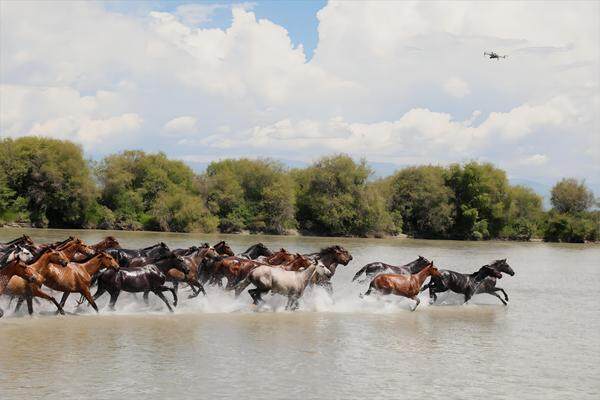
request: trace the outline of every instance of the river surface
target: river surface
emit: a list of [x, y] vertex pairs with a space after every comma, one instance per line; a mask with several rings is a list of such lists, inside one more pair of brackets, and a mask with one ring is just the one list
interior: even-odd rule
[[[428, 241], [401, 239], [362, 239], [77, 231], [0, 229], [0, 242], [26, 232], [37, 241], [55, 241], [75, 234], [87, 242], [95, 242], [110, 233], [116, 236], [124, 247], [139, 248], [163, 241], [173, 248], [227, 239], [237, 253], [260, 241], [275, 249], [282, 247], [306, 254], [333, 243], [346, 247], [355, 258], [347, 267], [339, 266], [333, 281], [334, 293], [331, 297], [319, 289], [304, 294], [299, 311], [286, 313], [280, 296], [264, 296], [268, 303], [257, 311], [252, 306], [247, 292], [237, 299], [210, 287], [206, 298], [187, 299], [186, 289], [180, 291], [181, 303], [171, 315], [155, 297], [149, 306], [128, 293], [120, 296], [115, 313], [107, 310], [108, 295], [99, 300], [100, 316], [83, 307], [76, 315], [54, 316], [50, 304], [35, 305], [35, 317], [9, 310], [7, 298], [0, 299], [0, 305], [7, 313], [0, 321], [0, 399], [274, 399], [476, 399], [600, 399], [600, 246], [533, 243]], [[469, 273], [494, 259], [505, 258], [517, 274], [498, 281], [511, 298], [506, 308], [493, 295], [479, 294], [464, 306], [460, 295], [440, 294], [437, 305], [429, 305], [425, 292], [418, 310], [410, 312], [411, 301], [395, 297], [359, 299], [368, 286], [349, 282], [356, 271], [365, 264], [377, 260], [399, 265], [414, 259], [420, 254], [432, 260], [440, 267]], [[72, 295], [65, 310], [73, 312], [76, 295]]]

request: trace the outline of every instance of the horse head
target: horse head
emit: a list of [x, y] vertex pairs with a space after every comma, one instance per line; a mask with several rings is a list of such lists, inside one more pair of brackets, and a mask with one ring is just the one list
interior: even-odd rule
[[515, 273], [512, 269], [507, 262], [507, 258], [503, 259], [497, 260], [488, 265], [491, 268], [502, 273], [505, 273], [511, 276], [515, 276]]
[[486, 265], [482, 267], [475, 273], [476, 279], [477, 280], [479, 281], [484, 279], [489, 276], [495, 278], [500, 279], [502, 278], [502, 274], [497, 270]]
[[117, 270], [121, 267], [119, 265], [118, 263], [112, 256], [105, 252], [99, 252], [97, 256], [99, 259], [100, 264], [105, 268], [107, 269], [111, 268]]
[[121, 246], [120, 244], [115, 237], [111, 236], [107, 236], [103, 241], [106, 248], [121, 248]]
[[228, 244], [226, 241], [222, 241], [213, 246], [213, 247], [219, 254], [224, 255], [232, 256], [236, 254], [234, 252], [232, 249]]
[[335, 263], [341, 264], [347, 266], [353, 258], [349, 252], [343, 247], [338, 245], [334, 245], [321, 251], [321, 253], [327, 253], [331, 254]]
[[440, 272], [434, 264], [433, 261], [429, 261], [428, 265], [424, 268], [424, 271], [427, 270], [429, 275], [433, 277], [439, 277], [441, 276]]
[[64, 267], [68, 265], [69, 261], [69, 260], [61, 251], [57, 251], [53, 249], [48, 249], [46, 253], [49, 254], [49, 263], [58, 264]]

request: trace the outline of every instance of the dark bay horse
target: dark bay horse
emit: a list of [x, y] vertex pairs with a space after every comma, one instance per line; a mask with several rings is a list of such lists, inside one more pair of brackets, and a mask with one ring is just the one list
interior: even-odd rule
[[234, 256], [235, 254], [231, 247], [229, 245], [226, 241], [221, 241], [213, 246], [213, 248], [217, 253], [221, 255]]
[[170, 251], [169, 247], [163, 242], [141, 249], [133, 249], [111, 248], [106, 250], [107, 253], [117, 260], [117, 261], [121, 267], [129, 267], [130, 261], [135, 258], [140, 257], [148, 257], [155, 258], [167, 255]]
[[98, 288], [93, 298], [96, 300], [106, 291], [111, 295], [109, 306], [113, 310], [121, 291], [133, 293], [142, 293], [152, 292], [162, 300], [166, 304], [169, 311], [174, 312], [163, 293], [165, 291], [169, 291], [173, 294], [175, 307], [177, 303], [177, 294], [173, 288], [165, 286], [168, 271], [173, 268], [177, 269], [185, 275], [189, 274], [189, 269], [182, 257], [171, 254], [171, 256], [161, 259], [153, 264], [149, 264], [138, 268], [134, 268], [106, 269], [99, 273], [98, 280]]
[[336, 269], [339, 264], [346, 266], [353, 258], [351, 254], [343, 247], [338, 245], [334, 245], [321, 249], [320, 252], [303, 255], [315, 262], [319, 262], [330, 271], [330, 274], [319, 274], [314, 276], [313, 284], [324, 287], [330, 294], [333, 290], [331, 283], [331, 279], [335, 273]]
[[352, 280], [354, 283], [363, 273], [366, 278], [358, 282], [363, 284], [367, 279], [371, 279], [376, 275], [381, 273], [408, 274], [415, 274], [429, 264], [430, 261], [420, 255], [418, 258], [411, 262], [401, 266], [396, 266], [380, 262], [375, 262], [367, 264], [358, 271], [354, 276]]
[[[496, 281], [502, 277], [502, 273], [506, 273], [512, 276], [515, 274], [511, 267], [507, 264], [506, 259], [497, 260], [487, 265], [483, 266], [477, 271], [471, 274], [463, 274], [458, 272], [447, 270], [440, 270], [440, 277], [432, 277], [429, 283], [422, 288], [421, 291], [428, 289], [430, 297], [434, 302], [438, 299], [436, 293], [441, 293], [450, 290], [456, 293], [464, 294], [466, 303], [472, 296], [476, 294], [486, 293], [495, 296], [506, 306], [509, 298], [503, 288], [496, 287]], [[497, 294], [498, 290], [504, 294], [504, 300]]]
[[410, 310], [414, 312], [420, 303], [418, 296], [422, 285], [429, 275], [433, 277], [439, 276], [439, 272], [431, 261], [429, 264], [419, 272], [415, 274], [404, 275], [400, 274], [378, 274], [371, 282], [369, 288], [364, 295], [370, 295], [373, 290], [385, 295], [392, 294], [409, 298], [415, 301], [416, 305]]
[[261, 256], [265, 256], [267, 257], [273, 255], [273, 252], [269, 249], [262, 243], [258, 243], [251, 246], [244, 252], [239, 255], [240, 258], [244, 258], [254, 260]]

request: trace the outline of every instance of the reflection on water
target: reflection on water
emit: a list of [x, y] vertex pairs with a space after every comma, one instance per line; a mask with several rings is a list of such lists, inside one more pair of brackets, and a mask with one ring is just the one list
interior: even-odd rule
[[[305, 295], [299, 312], [282, 312], [284, 302], [277, 296], [266, 296], [268, 305], [256, 313], [247, 294], [238, 299], [211, 287], [206, 298], [188, 299], [183, 291], [175, 314], [170, 316], [156, 298], [148, 308], [130, 294], [120, 297], [117, 312], [95, 315], [84, 308], [80, 314], [57, 317], [49, 314], [53, 307], [43, 304], [34, 307], [46, 313], [31, 318], [8, 310], [7, 298], [0, 301], [8, 315], [0, 321], [0, 399], [31, 398], [57, 399], [67, 397], [101, 399], [124, 398], [245, 398], [270, 399], [293, 398], [476, 398], [599, 398], [600, 318], [597, 307], [599, 251], [599, 246], [491, 242], [479, 243], [440, 241], [339, 239], [257, 236], [194, 235], [116, 232], [125, 247], [141, 247], [163, 240], [174, 248], [227, 239], [238, 252], [260, 240], [272, 248], [284, 247], [301, 252], [312, 252], [327, 244], [340, 243], [354, 255], [353, 263], [336, 271], [333, 298], [319, 289]], [[409, 302], [395, 297], [359, 299], [358, 294], [366, 290], [366, 286], [349, 283], [355, 271], [367, 262], [378, 260], [399, 264], [413, 259], [420, 254], [434, 260], [438, 266], [468, 272], [496, 258], [507, 258], [517, 275], [500, 280], [512, 300], [507, 308], [490, 295], [476, 295], [469, 305], [462, 305], [460, 295], [440, 295], [441, 304], [429, 307], [425, 295], [416, 313], [408, 312]], [[102, 238], [107, 232], [34, 230], [28, 232], [38, 241], [58, 240], [72, 233], [91, 243]], [[0, 242], [13, 237], [24, 231], [0, 230]], [[99, 303], [103, 309], [109, 299], [103, 297]], [[70, 299], [66, 309], [74, 309], [74, 299]]]

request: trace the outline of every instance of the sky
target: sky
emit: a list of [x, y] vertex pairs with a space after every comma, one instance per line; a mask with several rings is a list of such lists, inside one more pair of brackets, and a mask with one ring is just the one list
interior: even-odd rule
[[[325, 155], [343, 152], [357, 158], [366, 158], [382, 175], [399, 166], [488, 160], [506, 170], [512, 180], [548, 186], [566, 175], [584, 179], [597, 190], [600, 186], [600, 2], [586, 2], [452, 2], [330, 1], [234, 2], [144, 1], [122, 2], [53, 2], [1, 1], [0, 6], [0, 137], [39, 135], [72, 140], [81, 144], [89, 157], [95, 158], [126, 149], [162, 151], [199, 169], [211, 161], [229, 157], [268, 157], [303, 166]], [[484, 50], [509, 55], [500, 61], [484, 58]]]

